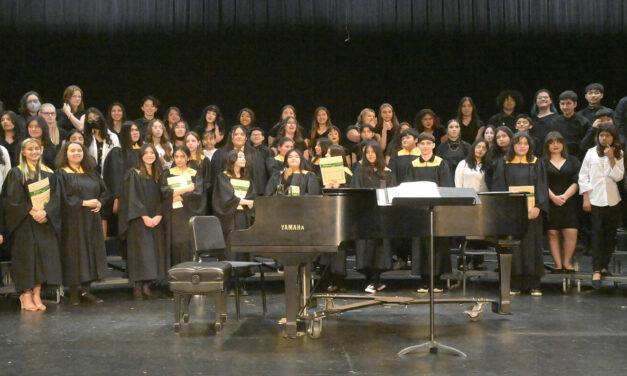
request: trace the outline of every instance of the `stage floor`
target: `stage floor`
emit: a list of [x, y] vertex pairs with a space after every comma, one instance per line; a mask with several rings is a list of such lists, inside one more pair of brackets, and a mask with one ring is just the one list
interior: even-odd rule
[[[59, 305], [50, 305], [47, 312], [20, 312], [16, 296], [0, 300], [0, 375], [335, 375], [394, 375], [417, 374], [457, 375], [626, 375], [627, 371], [627, 291], [624, 285], [593, 292], [587, 284], [581, 293], [562, 294], [561, 283], [543, 284], [544, 297], [515, 296], [512, 305], [513, 316], [499, 316], [486, 307], [482, 321], [471, 323], [462, 311], [471, 305], [436, 305], [436, 340], [464, 351], [469, 357], [464, 358], [442, 355], [420, 355], [396, 356], [402, 348], [427, 341], [429, 333], [428, 304], [405, 307], [376, 307], [350, 312], [324, 320], [322, 338], [314, 339], [304, 336], [292, 340], [283, 338], [278, 321], [284, 316], [282, 281], [268, 282], [268, 316], [263, 318], [259, 291], [254, 283], [250, 285], [250, 295], [242, 299], [242, 319], [236, 322], [233, 298], [229, 298], [229, 319], [221, 333], [216, 334], [210, 328], [214, 308], [208, 298], [193, 298], [190, 322], [176, 335], [173, 330], [173, 301], [166, 299], [136, 302], [132, 300], [130, 288], [106, 288], [97, 292], [106, 301], [100, 305], [69, 306], [65, 300]], [[469, 296], [495, 297], [497, 283], [475, 282], [469, 285]], [[386, 281], [392, 285], [384, 293], [390, 295], [418, 295], [409, 291], [413, 281]], [[364, 281], [351, 280], [348, 285], [356, 290]], [[462, 296], [458, 289], [441, 296]]]

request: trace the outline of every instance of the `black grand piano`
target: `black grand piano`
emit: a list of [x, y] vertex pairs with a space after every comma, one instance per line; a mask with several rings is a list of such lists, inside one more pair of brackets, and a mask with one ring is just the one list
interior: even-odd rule
[[[297, 318], [303, 318], [309, 321], [322, 315], [307, 315], [306, 311], [310, 302], [310, 267], [312, 260], [324, 253], [335, 253], [342, 241], [361, 239], [423, 237], [430, 236], [429, 207], [400, 205], [378, 206], [376, 189], [341, 189], [321, 196], [287, 197], [260, 197], [255, 200], [256, 221], [249, 229], [233, 231], [229, 236], [229, 245], [231, 252], [242, 252], [272, 258], [284, 267], [284, 277], [286, 301], [286, 335], [293, 338], [297, 336]], [[472, 206], [439, 206], [434, 208], [434, 236], [468, 236], [481, 237], [493, 244], [499, 255], [500, 294], [492, 310], [502, 314], [510, 313], [509, 289], [511, 264], [511, 253], [527, 230], [527, 200], [523, 193], [492, 192], [478, 194], [481, 204]], [[442, 299], [435, 303], [470, 302], [470, 299]], [[412, 303], [408, 298], [387, 302], [403, 304]]]

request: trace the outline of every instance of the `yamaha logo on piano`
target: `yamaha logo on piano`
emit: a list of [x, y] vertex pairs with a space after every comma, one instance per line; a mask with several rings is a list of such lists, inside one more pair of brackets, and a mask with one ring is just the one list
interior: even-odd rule
[[281, 227], [281, 231], [305, 231], [305, 229], [304, 225], [300, 224], [281, 224], [280, 227]]

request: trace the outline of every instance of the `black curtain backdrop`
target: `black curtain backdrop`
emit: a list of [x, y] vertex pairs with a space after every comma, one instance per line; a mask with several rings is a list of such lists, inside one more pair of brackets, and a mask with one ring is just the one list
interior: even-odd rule
[[111, 102], [120, 101], [126, 105], [130, 118], [140, 117], [140, 99], [149, 93], [162, 99], [161, 116], [167, 106], [178, 106], [193, 127], [203, 106], [213, 103], [221, 106], [229, 125], [240, 108], [251, 107], [266, 128], [277, 122], [281, 106], [289, 103], [297, 107], [299, 121], [309, 128], [314, 108], [323, 104], [330, 109], [333, 121], [342, 126], [353, 123], [362, 107], [376, 108], [385, 101], [393, 104], [401, 120], [412, 121], [419, 108], [432, 107], [445, 121], [454, 115], [459, 98], [468, 94], [476, 100], [483, 120], [496, 112], [494, 99], [499, 90], [510, 87], [521, 91], [527, 100], [524, 108], [527, 113], [533, 92], [545, 86], [556, 94], [570, 88], [581, 94], [580, 107], [584, 106], [583, 89], [589, 82], [602, 82], [606, 87], [605, 105], [611, 106], [627, 92], [625, 26], [627, 18], [627, 1], [547, 0], [450, 0], [278, 1], [180, 1], [164, 0], [102, 1], [54, 0], [25, 1], [5, 0], [0, 2], [0, 98], [8, 109], [17, 109], [20, 97], [28, 90], [37, 90], [46, 100], [60, 106], [63, 88], [72, 83], [84, 89], [86, 104], [105, 110]]

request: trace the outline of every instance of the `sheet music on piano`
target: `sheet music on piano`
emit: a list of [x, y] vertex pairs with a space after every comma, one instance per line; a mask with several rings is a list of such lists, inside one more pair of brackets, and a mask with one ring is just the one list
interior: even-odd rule
[[436, 183], [428, 181], [418, 181], [416, 182], [405, 182], [395, 187], [377, 189], [377, 201], [379, 206], [390, 206], [395, 198], [407, 198], [436, 199], [452, 195], [456, 196], [475, 197], [475, 204], [480, 204], [480, 201], [473, 190], [469, 188], [460, 188], [438, 187]]

